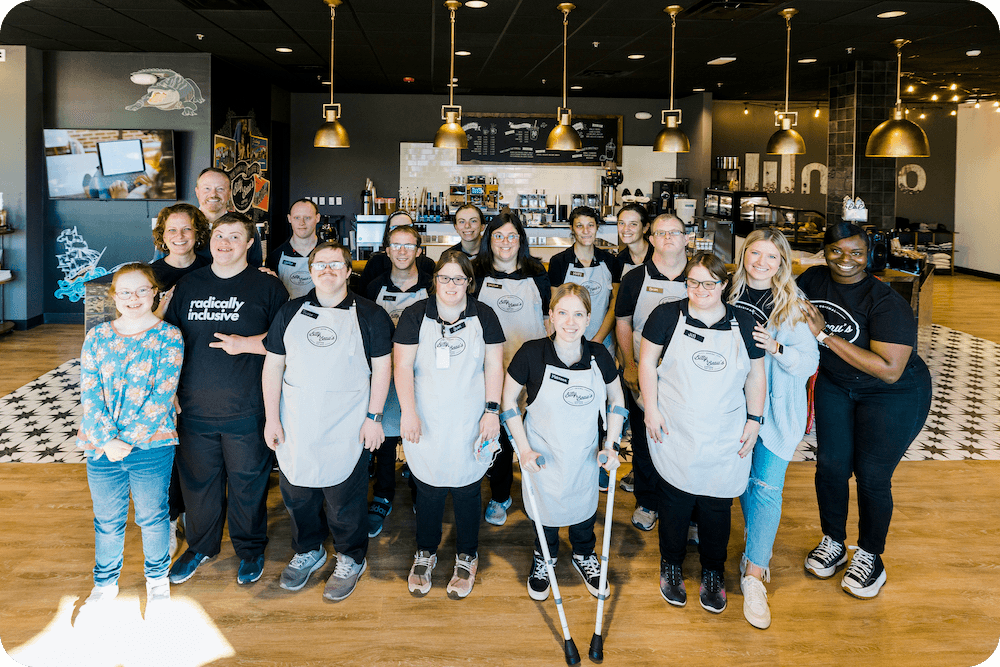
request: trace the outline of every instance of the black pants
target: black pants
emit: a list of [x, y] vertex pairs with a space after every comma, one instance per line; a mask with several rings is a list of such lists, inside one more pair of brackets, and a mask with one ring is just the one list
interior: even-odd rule
[[492, 499], [501, 503], [510, 498], [510, 493], [513, 481], [513, 459], [514, 451], [505, 429], [501, 428], [499, 439], [501, 450], [497, 453], [493, 463], [488, 469]]
[[391, 504], [394, 499], [395, 489], [396, 456], [397, 446], [400, 441], [399, 436], [391, 436], [386, 438], [379, 448], [372, 453], [372, 458], [374, 462], [374, 473], [373, 496], [384, 498]]
[[896, 383], [868, 389], [846, 390], [821, 372], [816, 380], [814, 396], [817, 436], [817, 463], [815, 481], [822, 531], [836, 541], [845, 542], [850, 491], [849, 481], [853, 473], [857, 481], [859, 520], [858, 546], [871, 553], [883, 554], [893, 509], [891, 479], [897, 465], [922, 427], [928, 414], [931, 398], [930, 373], [921, 360], [919, 366], [907, 370]]
[[181, 490], [178, 467], [178, 463], [175, 457], [172, 469], [170, 482], [168, 492], [168, 497], [169, 517], [170, 521], [174, 521], [178, 519], [180, 514], [185, 511], [182, 491]]
[[656, 473], [658, 503], [655, 507], [659, 513], [658, 531], [661, 558], [671, 565], [682, 565], [686, 554], [688, 529], [694, 512], [698, 510], [699, 541], [698, 550], [703, 570], [724, 572], [731, 524], [732, 498], [719, 498], [689, 494], [673, 486]]
[[[594, 528], [597, 517], [597, 511], [593, 516], [581, 522], [568, 527], [568, 535], [573, 554], [587, 556], [593, 553], [596, 545], [596, 539]], [[559, 527], [542, 526], [551, 559], [556, 558], [559, 551]], [[534, 548], [540, 555], [542, 551], [537, 535], [537, 528], [533, 527], [535, 533]]]
[[241, 419], [222, 422], [203, 421], [179, 415], [176, 423], [180, 442], [176, 458], [186, 513], [186, 539], [189, 549], [203, 555], [214, 556], [220, 552], [224, 521], [228, 518], [230, 537], [237, 555], [242, 559], [252, 559], [264, 552], [267, 541], [266, 497], [272, 457], [263, 440], [264, 415], [263, 413]]
[[639, 407], [630, 390], [626, 388], [625, 392], [627, 409], [629, 410], [629, 422], [631, 426], [631, 443], [634, 480], [634, 495], [637, 506], [641, 506], [647, 509], [655, 509], [657, 502], [657, 475], [652, 461], [646, 436], [643, 410]]
[[456, 554], [477, 555], [480, 524], [482, 518], [481, 493], [481, 479], [464, 487], [438, 487], [425, 484], [411, 474], [411, 478], [417, 487], [416, 516], [416, 537], [417, 549], [436, 553], [442, 537], [442, 522], [447, 495], [451, 492], [456, 526]]
[[290, 483], [283, 473], [279, 473], [279, 486], [284, 503], [291, 519], [292, 545], [296, 553], [304, 553], [318, 549], [323, 543], [328, 535], [332, 535], [334, 546], [337, 552], [350, 557], [360, 564], [365, 557], [368, 549], [367, 511], [367, 473], [370, 453], [366, 450], [362, 454], [354, 469], [346, 480], [334, 486], [322, 488], [299, 487]]

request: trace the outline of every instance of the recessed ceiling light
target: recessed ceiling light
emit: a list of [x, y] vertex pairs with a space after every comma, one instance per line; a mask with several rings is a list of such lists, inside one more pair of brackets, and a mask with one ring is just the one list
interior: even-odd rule
[[906, 11], [898, 10], [893, 10], [877, 14], [877, 18], [884, 19], [888, 19], [900, 17], [906, 15], [907, 13]]
[[966, 51], [966, 55], [970, 57], [975, 57], [981, 55], [981, 50], [977, 49], [974, 49]]
[[993, 106], [996, 107], [1000, 108], [1000, 101], [994, 101]]
[[951, 101], [955, 102], [959, 101], [960, 98], [957, 94], [952, 97]]
[[633, 60], [640, 60], [646, 57], [645, 56], [644, 54], [631, 54], [627, 56], [627, 58]]
[[908, 93], [910, 93], [914, 92], [915, 89], [913, 85], [908, 85], [906, 89], [907, 94]]
[[456, 51], [455, 54], [457, 56], [470, 56], [471, 52], [470, 51], [460, 50], [461, 51]]
[[957, 111], [956, 110], [952, 110], [950, 113], [951, 116], [955, 116], [957, 115]]
[[735, 61], [737, 59], [734, 57], [719, 57], [707, 62], [708, 65], [722, 65], [730, 63]]
[[277, 47], [275, 50], [280, 53], [291, 53], [293, 49], [286, 47]]
[[931, 97], [931, 101], [938, 101], [939, 97], [937, 94], [933, 94]]
[[693, 88], [692, 91], [695, 92], [705, 92], [706, 89], [704, 88]]
[[464, 6], [475, 9], [484, 8], [488, 6], [488, 2], [484, 0], [467, 0]]
[[575, 86], [570, 86], [570, 89], [573, 90], [582, 90], [583, 88], [583, 86], [577, 85], [573, 85]]
[[798, 63], [803, 64], [809, 64], [817, 62], [817, 58], [802, 58], [798, 60]]
[[949, 90], [953, 91], [957, 90], [957, 84], [954, 83], [949, 86]]
[[652, 118], [652, 113], [645, 111], [640, 111], [635, 113], [635, 118], [639, 120], [647, 120]]

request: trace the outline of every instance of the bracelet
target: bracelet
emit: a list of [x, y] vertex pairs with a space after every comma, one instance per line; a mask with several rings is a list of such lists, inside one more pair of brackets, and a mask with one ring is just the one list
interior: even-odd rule
[[818, 343], [823, 344], [825, 340], [829, 337], [829, 333], [828, 335], [825, 330], [820, 332], [816, 335], [816, 339]]
[[381, 423], [383, 417], [382, 413], [372, 413], [368, 412], [366, 415], [367, 418], [370, 419], [376, 423]]

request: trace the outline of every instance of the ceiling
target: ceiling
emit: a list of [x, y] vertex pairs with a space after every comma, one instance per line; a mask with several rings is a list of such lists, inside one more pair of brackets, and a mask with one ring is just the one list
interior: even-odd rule
[[[703, 87], [721, 100], [773, 100], [783, 98], [786, 30], [778, 11], [789, 6], [800, 10], [791, 23], [791, 100], [826, 99], [829, 68], [856, 60], [895, 60], [892, 39], [905, 38], [914, 42], [903, 49], [904, 86], [915, 83], [914, 93], [903, 97], [923, 101], [935, 92], [990, 99], [1000, 94], [1000, 30], [991, 12], [972, 0], [799, 0], [793, 1], [683, 0], [676, 31], [676, 97], [686, 96]], [[138, 52], [207, 52], [296, 92], [325, 92], [329, 76], [330, 12], [323, 0], [31, 0], [13, 8], [2, 23], [0, 43], [25, 45], [44, 50]], [[336, 11], [336, 92], [445, 94], [448, 74], [449, 20], [442, 0], [346, 0]], [[569, 17], [569, 73], [570, 97], [668, 97], [670, 78], [670, 18], [663, 12], [667, 0], [578, 0]], [[457, 12], [457, 49], [472, 53], [456, 59], [457, 94], [491, 95], [560, 95], [563, 21], [555, 0], [491, 0], [485, 9], [460, 8]], [[731, 64], [711, 66], [705, 63], [722, 55], [737, 58]], [[907, 12], [901, 18], [879, 19], [875, 15], [894, 9]], [[982, 50], [978, 58], [965, 55], [969, 49]], [[955, 92], [939, 90], [953, 83], [959, 87]], [[796, 62], [805, 57], [817, 59], [810, 65]], [[292, 48], [292, 53], [275, 52], [278, 47]]]

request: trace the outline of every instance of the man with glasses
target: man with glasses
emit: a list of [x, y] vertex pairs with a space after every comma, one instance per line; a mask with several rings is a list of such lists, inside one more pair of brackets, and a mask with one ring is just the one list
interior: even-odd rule
[[[421, 236], [413, 226], [404, 225], [394, 228], [390, 233], [385, 250], [392, 266], [390, 270], [375, 278], [368, 286], [367, 297], [385, 310], [395, 326], [405, 308], [428, 296], [432, 275], [420, 270], [417, 261], [422, 255]], [[385, 442], [373, 452], [374, 472], [373, 499], [369, 506], [368, 521], [368, 537], [376, 537], [382, 530], [384, 521], [391, 511], [395, 492], [396, 449], [399, 442], [400, 407], [394, 386], [390, 385], [390, 389], [384, 412], [383, 427], [386, 438]]]
[[311, 200], [302, 198], [293, 203], [287, 216], [292, 234], [288, 240], [269, 254], [266, 263], [266, 267], [277, 274], [293, 299], [307, 294], [313, 287], [308, 268], [308, 256], [316, 246], [318, 241], [316, 227], [320, 217], [318, 206]]
[[686, 235], [682, 221], [673, 215], [663, 214], [656, 217], [651, 224], [650, 243], [653, 249], [652, 255], [641, 266], [623, 276], [615, 305], [616, 337], [624, 364], [624, 378], [627, 388], [626, 401], [630, 416], [634, 482], [635, 510], [632, 517], [632, 524], [644, 531], [651, 531], [658, 519], [656, 508], [655, 474], [645, 434], [643, 404], [638, 384], [638, 366], [640, 342], [643, 327], [653, 309], [660, 304], [679, 300], [687, 296], [683, 273], [687, 262], [686, 251]]

